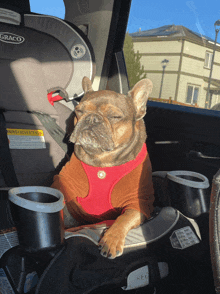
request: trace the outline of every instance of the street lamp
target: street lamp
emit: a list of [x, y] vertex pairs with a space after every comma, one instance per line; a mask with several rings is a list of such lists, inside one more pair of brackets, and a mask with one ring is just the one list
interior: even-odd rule
[[218, 30], [217, 26], [220, 26], [220, 20], [218, 20], [214, 23], [215, 29], [215, 40], [213, 52], [211, 64], [210, 74], [209, 76], [208, 87], [206, 97], [206, 101], [209, 102], [208, 108], [210, 108], [211, 104], [210, 94], [209, 91], [210, 93], [210, 88], [212, 73], [213, 69], [214, 59], [216, 49], [217, 37], [219, 32], [219, 28]]
[[160, 89], [159, 98], [161, 98], [163, 83], [163, 82], [165, 70], [166, 67], [169, 62], [169, 60], [165, 59], [161, 62], [161, 63], [163, 70], [162, 74], [161, 85]]

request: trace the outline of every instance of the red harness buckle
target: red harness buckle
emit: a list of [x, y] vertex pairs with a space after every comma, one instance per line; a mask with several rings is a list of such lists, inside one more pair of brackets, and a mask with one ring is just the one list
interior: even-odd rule
[[54, 106], [54, 102], [59, 101], [65, 98], [61, 97], [63, 96], [57, 95], [53, 96], [53, 94], [56, 92], [51, 92], [47, 94], [47, 96], [49, 103], [53, 106]]

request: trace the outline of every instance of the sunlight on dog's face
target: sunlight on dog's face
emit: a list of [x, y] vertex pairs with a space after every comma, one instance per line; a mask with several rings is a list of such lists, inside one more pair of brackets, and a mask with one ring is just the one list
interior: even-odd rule
[[120, 95], [111, 91], [99, 91], [98, 97], [96, 92], [88, 93], [81, 103], [76, 107], [75, 112], [76, 115], [75, 120], [75, 129], [69, 140], [77, 145], [81, 145], [87, 154], [99, 154], [103, 152], [109, 152], [127, 143], [131, 140], [133, 133], [134, 110], [132, 112], [132, 106], [127, 103], [123, 103], [123, 99], [127, 99], [124, 95]]
[[128, 161], [133, 160], [140, 151], [146, 139], [145, 125], [142, 119], [146, 112], [146, 105], [149, 94], [152, 90], [152, 82], [147, 79], [138, 82], [127, 95], [120, 94], [113, 91], [107, 90], [93, 91], [92, 86], [92, 82], [85, 76], [82, 82], [83, 89], [85, 94], [75, 109], [74, 130], [70, 137], [70, 141], [75, 143], [74, 150], [76, 156], [83, 162], [93, 166], [100, 166], [104, 167], [124, 164]]

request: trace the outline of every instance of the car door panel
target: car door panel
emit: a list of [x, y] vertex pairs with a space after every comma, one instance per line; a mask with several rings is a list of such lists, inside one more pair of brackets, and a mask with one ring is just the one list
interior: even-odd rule
[[204, 109], [198, 109], [176, 105], [170, 105], [163, 103], [149, 101], [145, 120], [148, 137], [147, 141], [148, 149], [152, 163], [153, 170], [189, 170], [201, 173], [208, 177], [209, 181], [211, 181], [213, 176], [217, 171], [220, 165], [220, 128], [218, 127], [220, 124], [220, 113], [217, 111], [212, 111]]

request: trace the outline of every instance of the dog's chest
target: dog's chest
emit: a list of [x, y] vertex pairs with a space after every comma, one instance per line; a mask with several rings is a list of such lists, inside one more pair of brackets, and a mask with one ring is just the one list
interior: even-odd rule
[[89, 194], [84, 198], [77, 197], [77, 201], [83, 208], [87, 213], [98, 216], [110, 210], [114, 209], [111, 202], [111, 193], [113, 189], [116, 184], [127, 172], [124, 166], [119, 166], [108, 168], [93, 167], [82, 163], [82, 165], [87, 176], [89, 184]]
[[116, 185], [123, 177], [129, 173], [139, 165], [143, 160], [146, 155], [146, 148], [145, 143], [143, 147], [136, 159], [119, 166], [107, 167], [103, 168], [90, 166], [82, 162], [81, 163], [86, 174], [88, 179], [89, 185], [89, 194], [85, 198], [77, 197], [77, 201], [87, 213], [97, 216], [99, 216], [109, 211], [114, 209], [111, 202], [111, 195], [113, 190]]

